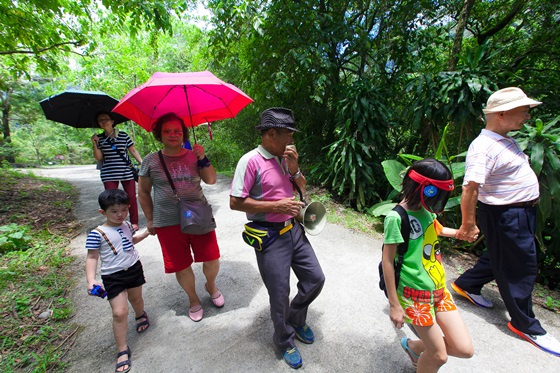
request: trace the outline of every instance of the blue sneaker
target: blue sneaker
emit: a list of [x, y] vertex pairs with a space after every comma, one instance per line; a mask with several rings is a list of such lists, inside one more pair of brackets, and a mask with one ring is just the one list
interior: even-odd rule
[[308, 344], [312, 344], [314, 341], [314, 334], [311, 328], [306, 324], [302, 326], [298, 326], [292, 325], [295, 331], [295, 335], [297, 339], [304, 343]]
[[289, 348], [283, 353], [283, 355], [284, 361], [292, 368], [297, 369], [301, 367], [302, 365], [302, 359], [299, 351], [297, 347], [293, 346], [295, 347]]

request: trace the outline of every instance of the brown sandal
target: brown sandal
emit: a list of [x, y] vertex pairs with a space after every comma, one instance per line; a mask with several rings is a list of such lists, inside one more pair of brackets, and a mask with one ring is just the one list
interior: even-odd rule
[[[117, 354], [117, 361], [120, 356], [127, 355], [128, 359], [121, 362], [116, 363], [115, 369], [115, 373], [126, 373], [130, 371], [131, 367], [131, 351], [129, 347], [127, 345], [127, 349], [122, 351]], [[121, 371], [117, 370], [120, 368], [124, 366], [125, 366], [126, 364], [127, 368]]]
[[[150, 325], [149, 319], [147, 313], [144, 311], [142, 315], [138, 317], [135, 317], [136, 322], [141, 319], [145, 319], [143, 320], [145, 321], [137, 322], [136, 326], [136, 330], [138, 334], [142, 333], [148, 329]], [[142, 329], [143, 326], [147, 326], [146, 327]]]

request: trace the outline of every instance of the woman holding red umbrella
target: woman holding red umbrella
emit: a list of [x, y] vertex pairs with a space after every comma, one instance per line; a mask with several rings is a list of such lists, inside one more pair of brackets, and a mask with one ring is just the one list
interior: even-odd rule
[[[147, 155], [142, 163], [139, 174], [139, 200], [147, 221], [147, 228], [151, 234], [157, 234], [163, 254], [165, 273], [174, 273], [178, 282], [187, 294], [190, 302], [188, 315], [194, 322], [202, 320], [203, 312], [200, 300], [195, 289], [195, 278], [192, 268], [192, 262], [202, 262], [206, 280], [205, 289], [209, 294], [214, 305], [219, 308], [224, 306], [224, 298], [215, 283], [219, 270], [219, 262], [220, 254], [215, 231], [200, 235], [186, 234], [181, 231], [177, 198], [195, 201], [202, 204], [208, 204], [201, 187], [201, 180], [208, 184], [216, 184], [216, 171], [204, 153], [204, 147], [195, 143], [192, 150], [185, 149], [182, 144], [189, 139], [188, 131], [183, 120], [174, 113], [167, 113], [155, 121], [153, 131], [155, 139], [163, 143], [162, 156], [178, 195], [175, 195], [164, 170], [158, 152]], [[153, 201], [151, 196], [153, 188]]]
[[130, 215], [130, 221], [134, 229], [138, 231], [138, 204], [137, 204], [135, 179], [128, 152], [141, 164], [142, 159], [129, 136], [123, 131], [118, 131], [115, 127], [115, 122], [110, 112], [101, 111], [96, 114], [96, 124], [105, 131], [101, 134], [92, 136], [93, 147], [93, 151], [95, 159], [103, 162], [100, 174], [105, 190], [118, 188], [120, 181], [124, 190], [129, 195], [130, 205], [129, 211]]

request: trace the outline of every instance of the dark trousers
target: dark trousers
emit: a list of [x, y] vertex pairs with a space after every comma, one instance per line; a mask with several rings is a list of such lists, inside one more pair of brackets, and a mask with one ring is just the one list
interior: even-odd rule
[[481, 288], [487, 283], [495, 279], [498, 285], [501, 296], [511, 318], [511, 324], [517, 329], [527, 334], [540, 335], [547, 333], [536, 318], [532, 308], [532, 293], [537, 274], [537, 259], [534, 235], [535, 233], [537, 207], [521, 207], [491, 206], [479, 202], [477, 215], [478, 225], [485, 238], [487, 250], [479, 259], [475, 266], [467, 271], [455, 281], [456, 285], [469, 293], [480, 294]]
[[[304, 233], [303, 229], [300, 224], [296, 222], [291, 230], [282, 235], [271, 245], [260, 252], [255, 251], [260, 274], [269, 294], [270, 310], [274, 328], [273, 342], [283, 351], [294, 346], [294, 328], [290, 325], [302, 326], [306, 324], [308, 307], [320, 293], [324, 284], [325, 277], [313, 249]], [[290, 303], [289, 299], [290, 291], [290, 268], [292, 268], [298, 280], [298, 292]]]

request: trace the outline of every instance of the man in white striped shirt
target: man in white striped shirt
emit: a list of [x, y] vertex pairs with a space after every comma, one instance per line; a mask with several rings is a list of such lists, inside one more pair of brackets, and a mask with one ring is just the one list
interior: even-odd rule
[[491, 95], [483, 112], [486, 116], [486, 126], [471, 144], [468, 150], [461, 202], [462, 224], [456, 237], [471, 242], [476, 240], [480, 231], [484, 234], [487, 250], [473, 267], [460, 276], [451, 286], [456, 292], [480, 307], [491, 308], [493, 303], [481, 295], [481, 289], [487, 283], [495, 279], [511, 320], [508, 324], [509, 330], [552, 355], [560, 356], [560, 343], [545, 331], [532, 310], [532, 293], [537, 274], [537, 261], [535, 239], [536, 217], [539, 198], [539, 182], [525, 155], [515, 140], [507, 135], [511, 131], [519, 130], [530, 117], [529, 109], [542, 103], [527, 97], [520, 88], [510, 87], [498, 91]]

